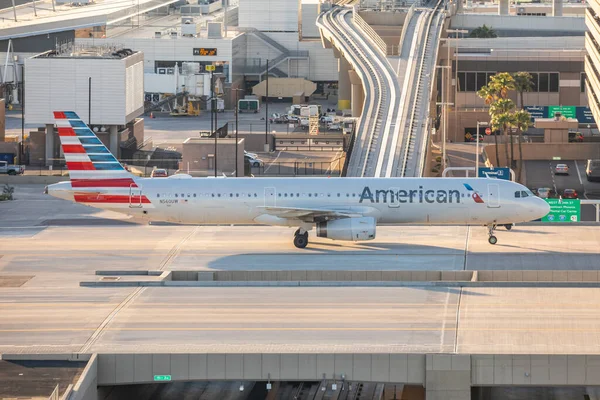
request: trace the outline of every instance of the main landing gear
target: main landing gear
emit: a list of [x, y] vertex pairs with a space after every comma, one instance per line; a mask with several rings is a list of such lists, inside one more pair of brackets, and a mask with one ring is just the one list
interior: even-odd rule
[[305, 248], [308, 244], [308, 231], [305, 230], [301, 228], [299, 228], [294, 234], [294, 240], [293, 242], [296, 247], [301, 249]]

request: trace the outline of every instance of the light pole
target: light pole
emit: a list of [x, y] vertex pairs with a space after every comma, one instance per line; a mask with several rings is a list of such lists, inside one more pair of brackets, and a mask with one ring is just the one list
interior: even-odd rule
[[269, 127], [269, 115], [268, 111], [269, 97], [269, 61], [267, 58], [266, 63], [266, 85], [265, 108], [265, 140], [264, 151], [267, 152], [269, 151], [268, 137]]
[[[447, 124], [446, 120], [447, 112], [447, 107], [452, 104], [447, 101], [447, 95], [444, 82], [445, 80], [443, 74], [441, 74], [441, 87], [442, 95], [441, 102], [436, 104], [442, 106], [442, 112], [443, 110], [442, 119], [443, 123], [442, 144], [442, 172], [446, 167], [446, 148]], [[450, 69], [452, 66], [436, 66], [436, 68], [443, 69]]]
[[483, 122], [477, 121], [476, 145], [476, 177], [478, 177], [480, 153], [479, 148], [479, 141], [480, 143], [479, 136], [479, 130], [480, 126], [488, 126], [488, 122]]
[[239, 175], [238, 162], [238, 111], [239, 91], [243, 91], [243, 89], [237, 88], [235, 89], [231, 89], [236, 92], [235, 111], [235, 152], [236, 154], [235, 159], [235, 163], [236, 177], [240, 176]]

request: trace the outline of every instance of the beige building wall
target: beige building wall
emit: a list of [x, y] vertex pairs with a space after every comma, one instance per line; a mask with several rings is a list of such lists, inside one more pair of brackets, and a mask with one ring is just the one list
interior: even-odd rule
[[[183, 142], [182, 161], [179, 169], [185, 172], [189, 171], [191, 175], [204, 176], [209, 176], [214, 174], [215, 168], [215, 143], [214, 138], [188, 138]], [[217, 141], [217, 150], [216, 159], [217, 175], [225, 174], [230, 176], [235, 170], [236, 159], [235, 144], [235, 139], [225, 138], [219, 138]], [[244, 176], [244, 139], [240, 138], [238, 144], [238, 151], [237, 155], [238, 163], [238, 170], [236, 176]]]
[[587, 28], [585, 44], [587, 55], [585, 61], [586, 83], [587, 95], [590, 108], [596, 121], [600, 121], [600, 100], [599, 102], [600, 91], [600, 24], [597, 20], [600, 15], [600, 0], [589, 0], [590, 8], [587, 9], [585, 18]]
[[0, 99], [0, 142], [4, 142], [5, 140], [5, 127], [6, 123], [5, 106], [5, 101], [4, 99]]

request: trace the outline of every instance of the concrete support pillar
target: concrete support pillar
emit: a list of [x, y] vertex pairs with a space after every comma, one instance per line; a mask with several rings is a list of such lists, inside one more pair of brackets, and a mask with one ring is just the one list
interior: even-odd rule
[[509, 15], [509, 0], [500, 0], [499, 2], [498, 11], [499, 15]]
[[46, 124], [45, 148], [45, 163], [47, 167], [53, 164], [54, 154], [54, 124]]
[[363, 87], [362, 82], [359, 77], [354, 70], [350, 70], [349, 75], [351, 86], [351, 95], [352, 117], [360, 117], [362, 113], [364, 105], [364, 100], [365, 96]]
[[351, 85], [349, 75], [350, 65], [346, 59], [342, 55], [338, 60], [338, 69], [339, 73], [338, 84], [338, 110], [351, 109]]
[[462, 13], [463, 11], [463, 0], [457, 0], [457, 5], [456, 12], [458, 13]]
[[562, 16], [563, 14], [563, 0], [553, 0], [552, 5], [552, 16]]
[[450, 399], [455, 400], [471, 400], [471, 360], [469, 355], [430, 354], [426, 356], [426, 381], [425, 385], [426, 393], [426, 400], [446, 400]]
[[114, 126], [110, 126], [109, 131], [109, 144], [110, 142], [109, 148], [110, 152], [116, 157], [118, 157], [119, 143], [117, 126], [112, 125]]

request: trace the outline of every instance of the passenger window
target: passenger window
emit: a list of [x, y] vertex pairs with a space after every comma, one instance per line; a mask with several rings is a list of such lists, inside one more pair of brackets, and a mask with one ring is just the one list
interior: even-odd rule
[[313, 194], [309, 193], [309, 197], [312, 197], [312, 195]]
[[288, 194], [286, 193], [285, 192], [284, 197], [288, 197]]
[[516, 191], [515, 194], [515, 198], [520, 198], [521, 196], [521, 191]]
[[178, 197], [178, 194], [175, 194], [175, 197]]
[[194, 199], [196, 197], [196, 193], [194, 193], [193, 195]]
[[160, 198], [160, 194], [157, 194], [157, 198]]
[[230, 197], [233, 197], [233, 193], [230, 193]]

